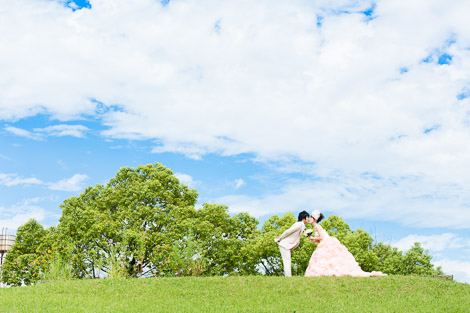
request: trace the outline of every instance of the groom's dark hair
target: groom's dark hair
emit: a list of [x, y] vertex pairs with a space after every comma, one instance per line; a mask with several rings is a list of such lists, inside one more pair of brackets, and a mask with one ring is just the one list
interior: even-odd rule
[[298, 217], [298, 221], [301, 221], [306, 218], [309, 218], [309, 213], [305, 211], [303, 211], [299, 213]]

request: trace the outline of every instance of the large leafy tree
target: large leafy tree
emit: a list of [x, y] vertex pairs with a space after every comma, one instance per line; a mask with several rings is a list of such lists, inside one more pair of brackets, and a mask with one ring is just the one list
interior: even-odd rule
[[250, 257], [250, 250], [246, 248], [254, 239], [257, 233], [256, 229], [258, 224], [256, 219], [245, 213], [238, 214], [232, 217], [228, 213], [228, 207], [224, 205], [208, 204], [204, 204], [202, 208], [197, 210], [195, 218], [193, 231], [202, 248], [202, 251], [210, 261], [211, 266], [208, 269], [208, 274], [218, 275], [229, 274], [252, 274], [256, 273], [256, 263]]
[[43, 271], [44, 263], [42, 267], [40, 262], [35, 262], [40, 251], [42, 250], [43, 240], [46, 235], [46, 230], [35, 219], [31, 219], [17, 229], [15, 242], [7, 254], [2, 269], [2, 281], [7, 284], [14, 286], [20, 286], [22, 283], [28, 285], [35, 282], [40, 279], [40, 275]]
[[242, 213], [232, 216], [228, 212], [228, 207], [224, 205], [212, 204], [203, 204], [202, 208], [193, 211], [192, 217], [187, 217], [184, 224], [181, 228], [183, 235], [167, 239], [168, 245], [158, 247], [156, 259], [152, 260], [152, 269], [156, 275], [163, 275], [168, 276], [233, 275], [256, 274], [256, 259], [251, 257], [250, 244], [257, 235], [257, 220], [246, 213]]
[[186, 227], [184, 221], [194, 216], [194, 207], [197, 197], [196, 191], [182, 185], [169, 169], [160, 164], [156, 163], [132, 168], [124, 167], [119, 170], [115, 177], [111, 179], [107, 185], [99, 185], [87, 188], [80, 196], [67, 199], [61, 206], [62, 214], [58, 228], [61, 238], [73, 242], [80, 262], [78, 276], [83, 277], [88, 276], [97, 277], [99, 271], [110, 273], [117, 264], [125, 271], [125, 276], [138, 276], [143, 275], [152, 270], [151, 261], [159, 257], [159, 247], [172, 246], [174, 241], [184, 236]]
[[69, 278], [74, 274], [80, 273], [80, 261], [77, 255], [77, 251], [73, 245], [69, 242], [60, 240], [58, 234], [56, 227], [50, 227], [46, 229], [35, 220], [31, 219], [27, 222], [18, 228], [16, 239], [14, 244], [7, 254], [4, 265], [2, 281], [12, 286], [16, 286], [33, 284], [39, 280], [64, 279], [64, 275], [58, 275], [65, 273], [60, 271], [67, 271]]

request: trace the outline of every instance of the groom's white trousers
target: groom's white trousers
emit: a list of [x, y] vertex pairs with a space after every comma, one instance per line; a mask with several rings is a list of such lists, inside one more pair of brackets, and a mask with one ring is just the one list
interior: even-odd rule
[[279, 247], [281, 255], [283, 262], [284, 271], [285, 277], [290, 277], [292, 276], [291, 271], [291, 250], [286, 249], [282, 247], [279, 244]]

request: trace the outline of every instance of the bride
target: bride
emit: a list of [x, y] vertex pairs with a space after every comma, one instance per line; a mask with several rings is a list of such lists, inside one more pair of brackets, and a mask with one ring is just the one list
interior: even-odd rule
[[[315, 233], [315, 237], [310, 237], [310, 242], [319, 242], [319, 244], [313, 253], [309, 262], [305, 275], [306, 277], [321, 276], [354, 276], [358, 277], [381, 276], [387, 275], [380, 272], [366, 272], [362, 270], [352, 254], [347, 249], [344, 245], [341, 244], [337, 238], [329, 236], [327, 232], [319, 225], [324, 216], [316, 209], [311, 215], [310, 222], [314, 227]], [[307, 231], [303, 234], [308, 235]]]

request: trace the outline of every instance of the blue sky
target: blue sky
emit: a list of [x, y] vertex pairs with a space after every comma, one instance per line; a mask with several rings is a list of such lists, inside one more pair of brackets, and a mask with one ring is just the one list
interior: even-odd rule
[[379, 239], [405, 250], [418, 240], [430, 251], [435, 262], [462, 282], [470, 282], [470, 166], [470, 25], [465, 14], [470, 7], [464, 0], [449, 4], [444, 1], [315, 1], [240, 1], [236, 3], [217, 1], [96, 0], [86, 1], [25, 0], [0, 4], [0, 91], [0, 226], [13, 230], [33, 216], [46, 226], [57, 225], [62, 200], [80, 193], [86, 186], [106, 183], [122, 167], [159, 162], [172, 169], [182, 182], [198, 190], [200, 202], [228, 204], [231, 213], [248, 212], [263, 222], [269, 215], [316, 209], [343, 217], [353, 228], [363, 228]]

